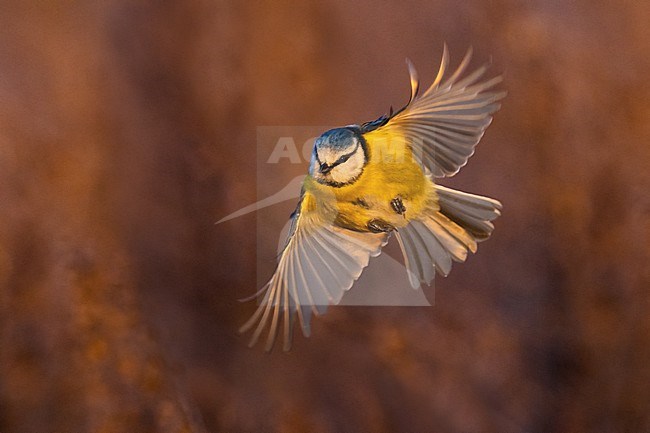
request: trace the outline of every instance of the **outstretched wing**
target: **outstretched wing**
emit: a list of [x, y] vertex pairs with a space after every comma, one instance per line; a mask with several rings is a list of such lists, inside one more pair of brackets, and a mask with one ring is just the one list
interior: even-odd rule
[[339, 303], [345, 291], [349, 290], [362, 271], [368, 264], [370, 257], [379, 255], [388, 238], [387, 234], [364, 233], [356, 232], [334, 226], [319, 210], [312, 195], [305, 193], [302, 197], [297, 210], [294, 214], [291, 229], [284, 249], [280, 256], [277, 268], [271, 279], [260, 291], [263, 295], [259, 307], [251, 318], [240, 329], [241, 333], [255, 327], [249, 346], [254, 346], [265, 328], [269, 327], [265, 349], [271, 350], [279, 329], [280, 315], [283, 321], [284, 350], [290, 350], [294, 317], [298, 316], [304, 335], [309, 336], [311, 313], [320, 314], [328, 305]]
[[492, 115], [501, 106], [496, 102], [507, 94], [503, 91], [488, 91], [502, 80], [500, 76], [484, 81], [479, 81], [487, 69], [485, 65], [461, 79], [461, 76], [470, 62], [472, 52], [471, 48], [457, 69], [450, 77], [443, 80], [449, 61], [448, 49], [445, 45], [438, 75], [431, 85], [422, 95], [418, 96], [419, 82], [417, 73], [411, 62], [407, 60], [411, 82], [411, 96], [407, 105], [397, 112], [362, 125], [361, 129], [369, 143], [378, 138], [382, 140], [390, 139], [405, 141], [413, 154], [423, 166], [429, 169], [436, 178], [455, 175], [474, 152], [475, 147], [492, 120]]

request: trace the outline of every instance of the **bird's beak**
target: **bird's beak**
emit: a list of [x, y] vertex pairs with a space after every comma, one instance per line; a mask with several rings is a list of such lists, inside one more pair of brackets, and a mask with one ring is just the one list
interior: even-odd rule
[[322, 163], [319, 168], [319, 170], [323, 175], [327, 175], [334, 167], [334, 165], [329, 165], [326, 163]]

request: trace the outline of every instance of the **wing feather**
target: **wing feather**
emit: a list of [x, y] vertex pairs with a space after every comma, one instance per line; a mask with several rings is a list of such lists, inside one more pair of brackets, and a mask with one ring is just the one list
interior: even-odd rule
[[[316, 245], [312, 244], [312, 237], [305, 237], [305, 242], [307, 242], [314, 252], [315, 256], [319, 259], [320, 268], [323, 278], [330, 281], [337, 281], [337, 273], [332, 268], [331, 262], [333, 257], [329, 252], [320, 245]], [[333, 295], [328, 291], [327, 284], [323, 283], [321, 286], [329, 304], [336, 302], [335, 301]], [[340, 286], [343, 284], [339, 282], [335, 286]], [[323, 257], [323, 254], [327, 254], [327, 258]]]
[[404, 233], [398, 233], [397, 239], [405, 261], [405, 265], [407, 269], [407, 273], [411, 287], [418, 287], [421, 279], [421, 272], [418, 265], [420, 261], [416, 253], [415, 248], [412, 244], [410, 238], [402, 234]]
[[427, 247], [430, 257], [436, 269], [445, 276], [448, 275], [451, 270], [452, 264], [452, 260], [449, 254], [445, 250], [443, 246], [433, 234], [422, 222], [416, 220], [412, 222], [415, 235], [419, 236]]
[[240, 329], [240, 333], [255, 327], [249, 346], [255, 345], [263, 331], [268, 327], [265, 349], [270, 352], [274, 344], [282, 321], [283, 347], [285, 351], [290, 349], [294, 322], [296, 314], [304, 335], [309, 336], [311, 314], [320, 314], [327, 305], [336, 304], [340, 301], [345, 291], [349, 289], [367, 265], [370, 257], [378, 255], [389, 236], [385, 234], [365, 233], [354, 232], [331, 225], [331, 219], [321, 217], [317, 210], [306, 210], [303, 195], [284, 249], [281, 253], [276, 271], [262, 291], [261, 303], [251, 318]]
[[504, 97], [506, 92], [489, 90], [502, 81], [500, 76], [480, 82], [488, 67], [484, 65], [462, 78], [471, 60], [472, 50], [470, 49], [456, 69], [448, 78], [444, 78], [449, 62], [448, 48], [445, 44], [440, 67], [434, 81], [422, 95], [418, 96], [419, 85], [417, 73], [411, 62], [407, 61], [411, 83], [411, 96], [407, 105], [396, 113], [362, 125], [361, 129], [367, 141], [372, 142], [374, 132], [403, 141], [410, 148], [416, 159], [436, 177], [452, 176], [458, 172], [467, 162], [491, 121], [493, 113], [501, 107], [498, 101]]

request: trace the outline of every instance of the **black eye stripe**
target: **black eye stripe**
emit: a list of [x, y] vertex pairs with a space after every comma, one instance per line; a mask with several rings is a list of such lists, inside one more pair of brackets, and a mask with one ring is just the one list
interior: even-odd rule
[[341, 157], [336, 161], [336, 164], [339, 164], [347, 161], [351, 155], [345, 155]]
[[337, 165], [345, 162], [352, 156], [353, 156], [356, 151], [358, 150], [359, 146], [360, 145], [358, 141], [355, 147], [352, 151], [347, 154], [344, 155], [339, 158], [338, 159], [333, 165]]

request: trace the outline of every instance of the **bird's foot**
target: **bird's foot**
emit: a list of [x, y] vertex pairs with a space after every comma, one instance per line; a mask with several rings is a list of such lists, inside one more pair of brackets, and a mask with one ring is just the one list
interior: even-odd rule
[[402, 199], [399, 196], [391, 200], [390, 204], [393, 209], [396, 213], [400, 215], [404, 215], [406, 211], [406, 208], [403, 203]]
[[367, 224], [368, 229], [372, 232], [377, 233], [387, 233], [393, 231], [395, 227], [388, 223], [380, 219], [371, 219]]

